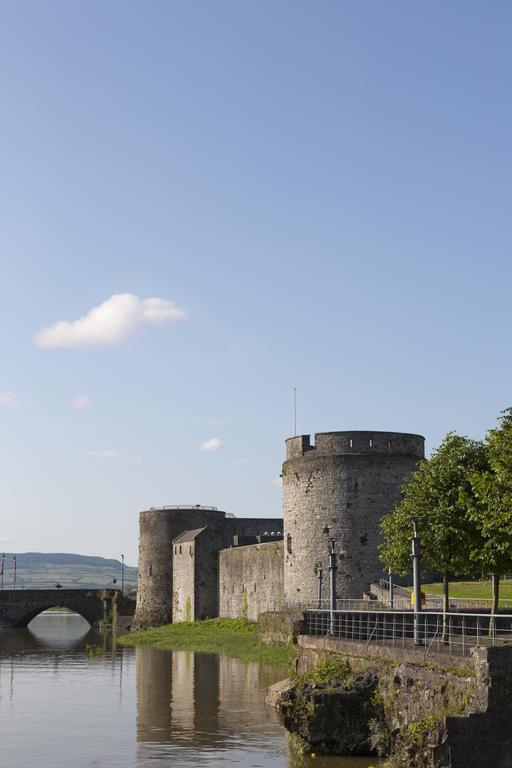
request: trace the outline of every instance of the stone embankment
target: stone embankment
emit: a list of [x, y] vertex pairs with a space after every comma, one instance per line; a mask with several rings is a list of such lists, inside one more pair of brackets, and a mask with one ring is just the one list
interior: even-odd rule
[[[269, 689], [267, 701], [281, 713], [285, 726], [299, 737], [305, 751], [328, 754], [357, 755], [378, 755], [388, 758], [388, 768], [512, 768], [512, 646], [477, 647], [469, 657], [452, 657], [438, 653], [426, 659], [424, 653], [417, 650], [374, 646], [332, 639], [294, 635], [297, 645], [296, 670], [293, 677]], [[298, 619], [296, 614], [293, 619], [276, 619], [275, 639], [278, 626], [284, 641], [287, 626], [291, 635], [297, 631]], [[263, 620], [270, 626], [273, 620], [268, 616]]]

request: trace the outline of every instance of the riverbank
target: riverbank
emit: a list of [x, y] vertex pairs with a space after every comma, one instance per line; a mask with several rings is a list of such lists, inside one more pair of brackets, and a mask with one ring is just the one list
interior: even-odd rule
[[212, 619], [195, 622], [183, 622], [171, 624], [145, 631], [135, 632], [122, 636], [119, 640], [120, 645], [132, 647], [138, 645], [142, 645], [165, 650], [186, 650], [198, 652], [225, 654], [246, 661], [255, 661], [288, 668], [294, 656], [293, 645], [268, 645], [261, 642], [258, 625], [239, 619]]

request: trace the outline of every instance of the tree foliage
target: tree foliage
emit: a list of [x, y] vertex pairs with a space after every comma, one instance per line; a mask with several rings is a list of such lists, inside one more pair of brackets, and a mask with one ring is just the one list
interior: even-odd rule
[[487, 449], [483, 443], [449, 432], [431, 458], [420, 463], [417, 470], [407, 480], [402, 488], [403, 498], [394, 510], [382, 520], [384, 543], [381, 548], [381, 558], [386, 566], [403, 575], [411, 572], [411, 550], [412, 520], [417, 519], [422, 549], [422, 569], [447, 574], [460, 575], [467, 573], [478, 532], [475, 522], [468, 514], [468, 498], [473, 494], [471, 477], [486, 470], [488, 466]]
[[512, 570], [512, 410], [510, 407], [501, 414], [498, 427], [489, 431], [486, 438], [486, 444], [489, 462], [487, 467], [471, 474], [471, 492], [466, 498], [468, 513], [477, 530], [471, 556], [475, 569], [488, 576], [493, 576], [493, 613], [497, 610], [499, 602], [499, 576]]
[[422, 570], [442, 573], [445, 586], [445, 610], [448, 605], [448, 580], [450, 575], [484, 575], [493, 577], [494, 611], [498, 606], [499, 575], [512, 571], [512, 407], [502, 412], [497, 428], [489, 430], [483, 443], [452, 433], [448, 434], [431, 458], [420, 463], [417, 470], [404, 482], [402, 501], [381, 521], [384, 540], [381, 550], [381, 558], [385, 565], [403, 575], [411, 572], [411, 551], [412, 521], [417, 519], [422, 548]]

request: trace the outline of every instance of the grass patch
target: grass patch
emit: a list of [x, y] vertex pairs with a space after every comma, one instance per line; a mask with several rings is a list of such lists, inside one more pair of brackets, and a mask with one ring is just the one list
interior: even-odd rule
[[166, 650], [188, 650], [198, 652], [224, 654], [246, 661], [256, 661], [288, 668], [294, 655], [293, 646], [267, 646], [260, 641], [257, 625], [241, 619], [212, 619], [195, 622], [183, 622], [167, 625], [146, 631], [131, 633], [120, 638], [119, 643], [125, 646], [143, 645]]
[[[450, 598], [457, 598], [478, 602], [478, 601], [491, 602], [492, 598], [492, 585], [490, 581], [473, 581], [469, 582], [450, 582]], [[500, 581], [500, 607], [512, 607], [512, 579], [509, 579]], [[442, 583], [422, 584], [422, 589], [425, 593], [442, 596], [443, 592], [443, 587]]]
[[303, 683], [341, 683], [347, 680], [352, 671], [349, 661], [345, 658], [339, 655], [332, 654], [328, 657], [320, 660], [313, 669], [304, 675], [297, 676], [298, 680]]

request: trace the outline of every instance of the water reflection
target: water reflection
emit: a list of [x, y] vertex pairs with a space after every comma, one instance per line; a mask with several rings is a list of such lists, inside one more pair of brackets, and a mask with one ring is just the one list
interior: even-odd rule
[[[159, 756], [178, 757], [182, 764], [200, 764], [212, 760], [216, 752], [223, 752], [223, 760], [252, 764], [240, 758], [239, 752], [265, 748], [271, 753], [283, 749], [283, 731], [275, 713], [263, 705], [264, 693], [268, 685], [283, 677], [283, 672], [273, 667], [267, 667], [209, 654], [195, 654], [191, 652], [167, 652], [141, 647], [136, 650], [137, 686], [137, 739], [139, 743], [138, 756], [143, 759], [154, 753], [155, 745], [160, 745]], [[231, 750], [238, 754], [229, 755]]]
[[180, 651], [170, 653], [140, 646], [136, 651], [137, 685], [137, 724], [138, 758], [144, 765], [156, 756], [171, 761], [173, 765], [218, 765], [232, 762], [246, 766], [285, 766], [289, 768], [364, 768], [375, 763], [375, 759], [359, 758], [349, 759], [302, 756], [287, 748], [288, 739], [275, 712], [264, 705], [264, 696], [269, 685], [281, 679], [286, 673], [272, 666], [243, 662], [228, 657]]
[[[87, 624], [76, 615], [52, 613], [39, 616], [27, 629], [0, 631], [0, 765], [10, 768], [92, 768], [184, 768], [207, 765], [211, 768], [224, 768], [234, 763], [239, 768], [366, 768], [374, 759], [305, 758], [287, 753], [287, 737], [275, 712], [264, 705], [264, 694], [268, 686], [283, 676], [283, 671], [270, 666], [243, 663], [230, 658], [187, 652], [167, 652], [141, 647], [135, 651], [112, 645], [109, 638], [89, 629]], [[100, 645], [105, 653], [97, 658], [87, 658], [86, 645]]]

